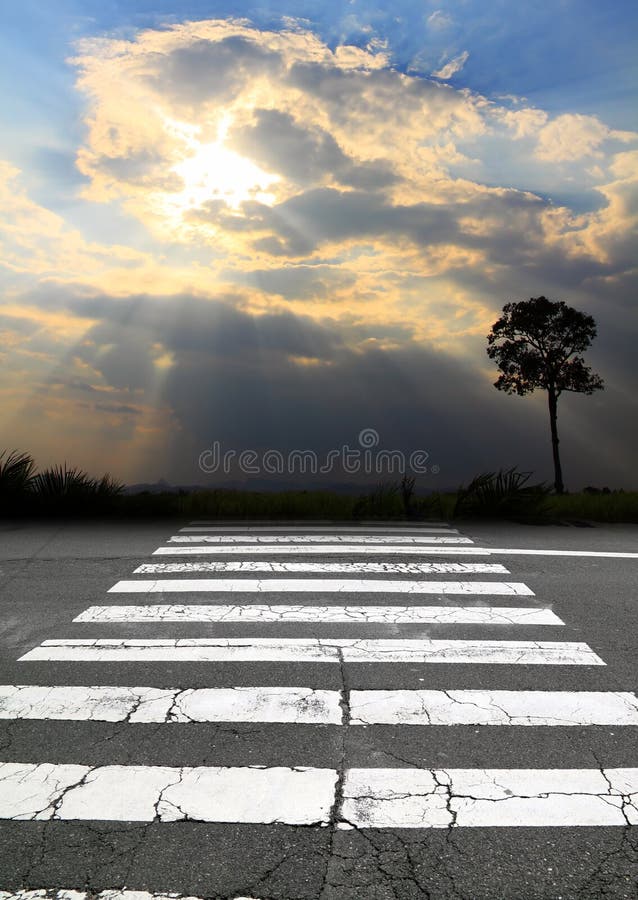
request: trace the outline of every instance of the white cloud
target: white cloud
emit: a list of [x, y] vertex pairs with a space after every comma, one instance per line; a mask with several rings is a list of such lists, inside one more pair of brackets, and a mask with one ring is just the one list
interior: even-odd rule
[[194, 237], [212, 238], [212, 230], [190, 214], [199, 207], [228, 196], [220, 179], [232, 179], [235, 209], [233, 242], [237, 245], [242, 200], [267, 198], [257, 196], [247, 173], [238, 191], [237, 178], [248, 169], [228, 155], [231, 148], [251, 158], [263, 171], [277, 175], [267, 188], [270, 205], [293, 198], [301, 185], [311, 187], [346, 185], [354, 189], [385, 190], [397, 202], [428, 200], [443, 190], [448, 166], [460, 159], [454, 140], [483, 132], [482, 100], [426, 80], [407, 77], [389, 67], [386, 51], [379, 45], [367, 50], [346, 45], [332, 51], [314, 35], [301, 29], [285, 33], [262, 32], [241, 22], [190, 22], [161, 32], [150, 30], [139, 33], [134, 41], [85, 42], [76, 63], [80, 69], [79, 86], [87, 93], [90, 106], [87, 139], [78, 156], [78, 167], [90, 180], [84, 196], [95, 201], [121, 198], [127, 211], [142, 220], [158, 238], [191, 242]]
[[144, 254], [124, 245], [105, 245], [85, 240], [80, 231], [72, 227], [58, 214], [37, 203], [30, 198], [24, 185], [21, 171], [9, 163], [0, 159], [0, 254], [5, 268], [17, 275], [56, 276], [62, 273], [81, 276], [90, 272], [103, 272], [118, 265], [127, 269], [143, 263], [146, 258]]
[[539, 159], [547, 161], [557, 162], [577, 160], [585, 156], [601, 157], [602, 153], [600, 149], [602, 143], [612, 135], [611, 130], [596, 117], [578, 114], [564, 114], [549, 122], [539, 133], [536, 155]]
[[548, 114], [541, 110], [532, 108], [525, 108], [518, 110], [514, 110], [499, 108], [495, 112], [495, 116], [508, 128], [515, 139], [520, 139], [532, 136], [537, 135], [546, 123], [548, 119]]
[[[399, 317], [406, 315], [399, 287], [388, 298], [385, 271], [403, 272], [396, 285], [431, 274], [435, 257], [436, 274], [483, 281], [491, 263], [508, 271], [533, 259], [540, 268], [570, 233], [570, 258], [600, 258], [599, 243], [573, 239], [592, 222], [569, 212], [544, 215], [549, 205], [532, 190], [512, 190], [507, 184], [525, 185], [530, 171], [553, 170], [544, 163], [604, 150], [602, 144], [610, 135], [625, 140], [593, 117], [565, 114], [550, 122], [546, 111], [496, 101], [426, 78], [407, 75], [391, 68], [384, 47], [340, 46], [333, 51], [303, 26], [284, 32], [260, 31], [244, 21], [202, 21], [138, 33], [134, 40], [83, 43], [79, 84], [88, 96], [87, 139], [79, 155], [79, 167], [90, 180], [87, 196], [93, 199], [117, 199], [161, 241], [209, 249], [216, 264], [211, 273], [245, 273], [235, 280], [244, 287], [251, 284], [251, 270], [271, 286], [265, 271], [281, 272], [283, 265], [337, 265], [357, 279], [346, 278], [339, 293], [340, 315], [365, 298], [371, 318], [389, 317], [393, 300]], [[457, 173], [480, 171], [482, 152], [498, 157], [509, 149], [510, 167], [503, 187], [488, 177], [485, 185]], [[438, 79], [450, 78], [469, 58], [466, 50], [436, 71]], [[294, 307], [290, 278], [282, 295]], [[315, 309], [328, 302], [311, 291]]]
[[427, 22], [431, 29], [437, 30], [442, 30], [451, 26], [454, 20], [451, 15], [439, 9], [437, 9], [430, 14], [427, 18]]
[[464, 51], [460, 54], [449, 61], [439, 69], [433, 72], [432, 75], [437, 78], [444, 80], [447, 80], [462, 70], [469, 56], [469, 51]]

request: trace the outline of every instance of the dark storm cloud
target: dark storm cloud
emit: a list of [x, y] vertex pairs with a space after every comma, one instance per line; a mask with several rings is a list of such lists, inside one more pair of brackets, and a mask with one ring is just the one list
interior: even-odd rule
[[98, 295], [88, 298], [75, 298], [70, 296], [64, 306], [80, 315], [101, 320], [87, 331], [78, 353], [120, 386], [123, 379], [131, 378], [130, 387], [147, 383], [151, 375], [145, 355], [157, 343], [167, 351], [249, 361], [255, 354], [277, 354], [331, 358], [344, 339], [336, 332], [328, 329], [309, 317], [298, 316], [286, 311], [267, 313], [258, 317], [250, 315], [234, 307], [229, 301], [197, 298], [186, 295], [155, 297], [141, 295], [124, 298], [114, 298]]
[[[410, 345], [388, 351], [374, 348], [356, 351], [343, 349], [329, 366], [298, 366], [286, 359], [268, 360], [252, 359], [234, 367], [215, 357], [178, 361], [165, 382], [165, 397], [196, 446], [203, 450], [217, 439], [227, 448], [310, 449], [322, 453], [346, 444], [358, 448], [357, 436], [363, 428], [375, 428], [380, 434], [380, 448], [404, 450], [422, 449], [430, 454], [430, 463], [441, 466], [443, 483], [453, 484], [465, 477], [468, 471], [513, 464], [536, 466], [546, 453], [544, 407], [520, 402], [518, 406], [497, 395], [488, 383], [480, 378], [474, 366], [432, 349]], [[175, 449], [176, 464], [181, 454], [179, 445]]]
[[[380, 434], [380, 448], [404, 450], [422, 449], [430, 453], [430, 462], [441, 466], [440, 483], [452, 485], [478, 471], [512, 465], [536, 470], [538, 477], [551, 477], [551, 462], [544, 395], [513, 399], [495, 391], [484, 374], [487, 363], [483, 337], [465, 343], [465, 352], [457, 357], [411, 341], [409, 329], [399, 330], [400, 347], [380, 348], [364, 338], [390, 336], [391, 328], [316, 321], [290, 313], [255, 315], [232, 308], [229, 301], [197, 298], [140, 296], [123, 300], [107, 296], [69, 297], [64, 305], [100, 318], [74, 351], [114, 388], [141, 389], [157, 404], [170, 407], [181, 431], [166, 435], [173, 458], [173, 471], [192, 481], [203, 480], [197, 469], [197, 454], [218, 439], [229, 449], [310, 449], [322, 453], [346, 443], [356, 448], [359, 430], [374, 427]], [[626, 335], [607, 333], [603, 309], [598, 326], [603, 335], [590, 357], [604, 378], [611, 376], [608, 395], [591, 398], [562, 398], [559, 419], [568, 483], [575, 488], [591, 481], [591, 453], [596, 447], [598, 483], [632, 484], [637, 417], [627, 417], [629, 374], [616, 360], [626, 349]], [[153, 359], [164, 350], [170, 352], [174, 364], [153, 374]]]

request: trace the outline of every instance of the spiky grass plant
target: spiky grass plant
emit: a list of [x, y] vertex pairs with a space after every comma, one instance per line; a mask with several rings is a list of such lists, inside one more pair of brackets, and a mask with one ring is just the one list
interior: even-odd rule
[[13, 513], [18, 509], [25, 506], [29, 498], [34, 475], [35, 463], [30, 454], [16, 450], [0, 452], [0, 513]]
[[467, 487], [461, 487], [458, 492], [453, 513], [453, 518], [474, 517], [531, 518], [542, 516], [546, 511], [550, 489], [545, 483], [529, 484], [532, 472], [519, 472], [516, 467], [496, 472], [483, 473], [475, 477]]

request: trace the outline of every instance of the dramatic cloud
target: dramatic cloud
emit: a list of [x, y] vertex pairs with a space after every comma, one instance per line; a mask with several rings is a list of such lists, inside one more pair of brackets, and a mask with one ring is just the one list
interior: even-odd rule
[[385, 161], [377, 164], [373, 161], [358, 164], [343, 152], [332, 135], [320, 127], [308, 128], [295, 121], [291, 115], [277, 110], [258, 109], [254, 111], [255, 124], [238, 128], [235, 132], [231, 132], [228, 142], [230, 148], [253, 159], [267, 171], [279, 174], [298, 184], [314, 184], [333, 179], [345, 185], [373, 190], [385, 187], [395, 181], [395, 177]]
[[[196, 463], [200, 452], [219, 440], [226, 449], [284, 450], [309, 448], [324, 453], [345, 443], [357, 449], [357, 433], [368, 426], [378, 431], [383, 449], [424, 449], [441, 472], [427, 481], [452, 483], [463, 478], [468, 452], [478, 468], [514, 463], [534, 468], [537, 459], [549, 459], [544, 398], [505, 398], [492, 389], [493, 374], [479, 347], [466, 359], [429, 349], [404, 332], [395, 347], [382, 348], [372, 339], [363, 340], [359, 330], [284, 312], [255, 315], [237, 310], [231, 298], [203, 299], [190, 296], [89, 297], [79, 290], [47, 298], [36, 293], [28, 299], [34, 308], [48, 304], [93, 320], [80, 343], [72, 348], [53, 373], [43, 377], [39, 397], [31, 397], [23, 408], [42, 417], [34, 433], [45, 436], [53, 421], [65, 425], [72, 421], [77, 439], [88, 439], [99, 459], [121, 471], [134, 473], [139, 454], [149, 453], [149, 441], [158, 449], [157, 462], [169, 466], [184, 480], [203, 480]], [[564, 454], [573, 478], [587, 478], [587, 443], [596, 441], [612, 454], [608, 466], [601, 453], [598, 472], [607, 480], [631, 477], [629, 458], [614, 475], [623, 438], [616, 424], [625, 398], [614, 393], [604, 402], [564, 403], [564, 417], [570, 426]], [[607, 369], [618, 346], [604, 341], [600, 360]], [[96, 451], [96, 436], [110, 434], [108, 450]]]
[[[542, 398], [516, 402], [496, 394], [484, 349], [485, 335], [504, 302], [546, 293], [594, 313], [600, 325], [601, 369], [609, 388], [604, 409], [598, 399], [569, 407], [573, 454], [602, 427], [615, 462], [603, 471], [629, 478], [630, 466], [611, 413], [626, 397], [628, 349], [617, 332], [617, 314], [632, 315], [638, 281], [636, 266], [638, 136], [576, 111], [549, 112], [515, 96], [493, 97], [453, 85], [471, 53], [452, 41], [420, 70], [400, 71], [385, 43], [359, 27], [357, 46], [323, 40], [304, 23], [290, 21], [277, 31], [230, 19], [187, 22], [133, 32], [129, 38], [84, 39], [73, 58], [83, 118], [74, 191], [63, 209], [50, 209], [29, 169], [0, 162], [0, 235], [5, 281], [0, 317], [3, 359], [11, 357], [10, 387], [2, 394], [6, 418], [25, 444], [51, 452], [84, 442], [84, 465], [115, 460], [125, 477], [142, 479], [152, 458], [155, 473], [197, 479], [193, 463], [203, 445], [217, 437], [249, 446], [296, 442], [326, 447], [351, 439], [362, 427], [375, 427], [389, 439], [418, 447], [425, 429], [427, 449], [447, 462], [451, 481], [482, 467], [546, 460]], [[444, 40], [457, 23], [444, 10], [422, 11], [422, 27]]]
[[[438, 245], [473, 252], [473, 266], [482, 272], [490, 259], [506, 264], [498, 244], [507, 233], [514, 266], [533, 248], [538, 266], [546, 255], [550, 265], [558, 244], [569, 245], [570, 256], [581, 258], [588, 278], [593, 264], [604, 262], [592, 243], [582, 239], [594, 219], [575, 217], [547, 202], [546, 171], [539, 176], [539, 163], [573, 162], [601, 152], [602, 143], [635, 141], [636, 135], [610, 130], [592, 116], [562, 115], [552, 119], [544, 110], [499, 106], [480, 96], [391, 69], [383, 48], [328, 47], [303, 28], [279, 32], [261, 31], [236, 21], [192, 23], [139, 34], [134, 41], [86, 41], [76, 62], [91, 106], [88, 140], [77, 160], [90, 182], [85, 195], [96, 199], [119, 198], [159, 239], [208, 244], [220, 257], [257, 258], [261, 272], [285, 255], [309, 263], [329, 245], [332, 255], [341, 244], [340, 265], [347, 270], [356, 247], [374, 248], [375, 274], [380, 256], [403, 246], [407, 277], [425, 274], [424, 263], [416, 269], [412, 247], [426, 255]], [[456, 168], [470, 171], [481, 163], [467, 154], [466, 147], [501, 144], [505, 153], [512, 138], [519, 143], [519, 182], [529, 170], [529, 187], [518, 192], [453, 173]], [[465, 51], [434, 74], [448, 78], [468, 59]], [[455, 252], [450, 253], [450, 277], [454, 278]], [[598, 173], [599, 186], [605, 185], [605, 166]], [[367, 274], [357, 268], [357, 285]], [[541, 193], [534, 192], [534, 180], [542, 183]], [[587, 173], [587, 188], [597, 187]]]

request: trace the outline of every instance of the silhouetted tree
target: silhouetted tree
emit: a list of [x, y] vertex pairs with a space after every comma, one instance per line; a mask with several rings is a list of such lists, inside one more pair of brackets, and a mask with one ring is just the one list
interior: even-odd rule
[[557, 426], [557, 401], [562, 392], [567, 391], [589, 394], [604, 387], [603, 381], [586, 366], [581, 354], [589, 347], [596, 334], [596, 326], [593, 317], [576, 310], [562, 301], [552, 301], [543, 296], [525, 301], [508, 303], [503, 308], [503, 315], [494, 324], [488, 337], [487, 355], [496, 362], [501, 372], [494, 385], [497, 389], [522, 396], [539, 388], [547, 390], [555, 477], [554, 487], [557, 493], [563, 493], [564, 489], [560, 459]]

